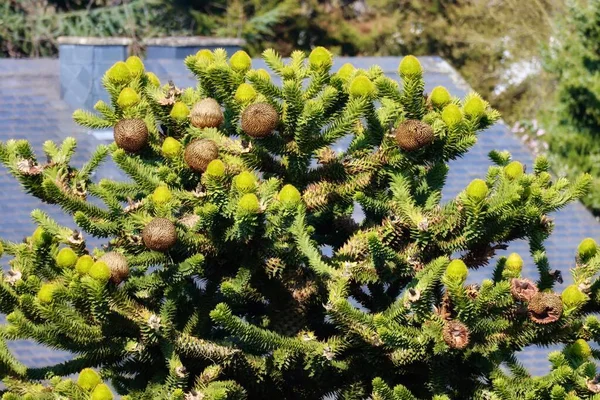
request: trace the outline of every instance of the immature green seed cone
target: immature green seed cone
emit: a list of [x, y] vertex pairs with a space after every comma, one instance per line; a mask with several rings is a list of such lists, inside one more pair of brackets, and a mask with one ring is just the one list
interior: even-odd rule
[[128, 262], [126, 258], [123, 254], [116, 252], [112, 251], [105, 254], [98, 261], [105, 263], [108, 267], [110, 271], [110, 280], [116, 285], [118, 285], [129, 277], [129, 271], [130, 273]]
[[91, 393], [90, 400], [113, 400], [113, 396], [110, 390], [106, 384], [98, 384]]
[[399, 72], [402, 77], [415, 78], [421, 77], [423, 73], [422, 67], [418, 59], [411, 55], [407, 55], [409, 56], [404, 57], [401, 62], [399, 66]]
[[260, 205], [258, 197], [253, 193], [248, 193], [243, 196], [239, 201], [238, 206], [238, 212], [242, 214], [257, 214], [260, 210]]
[[270, 135], [275, 129], [279, 122], [279, 115], [273, 106], [267, 103], [256, 103], [250, 105], [244, 109], [241, 118], [241, 128], [248, 136], [259, 139]]
[[464, 283], [467, 277], [468, 273], [468, 269], [466, 265], [463, 261], [459, 259], [455, 259], [450, 262], [446, 269], [445, 275], [446, 279], [451, 280], [449, 281]]
[[160, 87], [161, 83], [158, 77], [154, 73], [150, 72], [149, 72], [145, 74], [147, 78], [149, 83], [154, 87]]
[[401, 123], [395, 131], [395, 139], [400, 148], [408, 152], [416, 151], [432, 143], [435, 137], [432, 127], [426, 123], [419, 120], [408, 120]]
[[97, 372], [90, 368], [86, 368], [81, 371], [77, 380], [77, 384], [82, 388], [87, 391], [92, 391], [97, 385], [102, 383], [101, 379]]
[[581, 339], [577, 339], [576, 341], [571, 344], [568, 348], [568, 352], [573, 355], [582, 359], [587, 359], [592, 355], [592, 351], [590, 346], [585, 340]]
[[137, 105], [141, 99], [137, 92], [131, 88], [127, 87], [120, 92], [117, 100], [117, 104], [124, 109]]
[[148, 129], [144, 120], [136, 118], [137, 119], [123, 119], [116, 124], [114, 128], [114, 139], [118, 147], [128, 152], [134, 153], [139, 151], [147, 145], [149, 136]]
[[337, 72], [337, 76], [341, 78], [341, 79], [345, 81], [348, 80], [355, 70], [355, 68], [352, 64], [348, 63], [345, 63], [345, 64], [341, 66], [339, 70]]
[[167, 137], [164, 141], [161, 148], [162, 155], [166, 158], [174, 158], [180, 153], [182, 148], [182, 144], [176, 139], [172, 137]]
[[244, 171], [234, 177], [233, 182], [235, 189], [242, 193], [248, 193], [254, 191], [256, 188], [256, 177], [250, 171]]
[[152, 195], [152, 200], [155, 204], [160, 205], [166, 204], [167, 203], [172, 199], [172, 195], [171, 192], [167, 186], [161, 185], [156, 188]]
[[165, 218], [155, 218], [145, 226], [142, 232], [142, 238], [144, 243], [148, 249], [156, 251], [165, 252], [174, 246], [177, 241], [177, 232], [174, 224], [169, 220]]
[[110, 269], [107, 264], [103, 261], [97, 261], [90, 268], [88, 273], [90, 277], [100, 282], [105, 283], [110, 279], [111, 275]]
[[445, 87], [441, 86], [436, 86], [432, 91], [430, 95], [430, 100], [432, 105], [437, 108], [441, 108], [447, 104], [451, 101], [451, 95]]
[[507, 177], [512, 180], [514, 180], [518, 179], [523, 176], [524, 172], [524, 169], [523, 164], [517, 161], [513, 161], [506, 166], [504, 168], [504, 172]]
[[292, 79], [296, 77], [296, 71], [294, 67], [287, 65], [281, 69], [281, 74], [284, 79]]
[[368, 97], [373, 96], [376, 92], [376, 88], [372, 81], [368, 77], [361, 75], [354, 78], [350, 85], [349, 90], [349, 95], [356, 97]]
[[486, 182], [480, 179], [475, 179], [467, 186], [466, 193], [468, 197], [476, 201], [482, 201], [487, 196], [488, 192], [488, 188]]
[[505, 263], [504, 269], [502, 274], [504, 278], [517, 278], [520, 276], [523, 266], [523, 260], [520, 255], [516, 253], [511, 253], [508, 257]]
[[41, 287], [37, 294], [37, 296], [38, 300], [42, 303], [46, 303], [47, 304], [52, 302], [53, 300], [54, 293], [59, 287], [59, 285], [55, 283], [46, 283], [41, 286]]
[[109, 81], [115, 83], [119, 84], [123, 84], [129, 82], [132, 76], [130, 71], [128, 67], [125, 62], [119, 61], [112, 66], [107, 72], [106, 75]]
[[51, 240], [51, 236], [41, 227], [38, 227], [33, 233], [31, 237], [32, 242], [35, 246], [39, 246]]
[[324, 67], [328, 67], [332, 65], [333, 59], [332, 55], [326, 48], [319, 46], [312, 50], [309, 56], [309, 64], [311, 68], [318, 69]]
[[217, 128], [224, 122], [224, 116], [221, 107], [215, 99], [211, 98], [205, 98], [194, 105], [190, 114], [190, 120], [193, 126], [201, 129], [204, 128]]
[[485, 114], [485, 103], [479, 96], [474, 96], [469, 98], [465, 104], [463, 108], [466, 115], [470, 117], [479, 117]]
[[598, 246], [595, 240], [591, 238], [585, 238], [579, 245], [577, 251], [578, 258], [583, 261], [587, 261], [596, 255]]
[[284, 207], [291, 208], [295, 207], [302, 202], [302, 198], [301, 194], [296, 187], [290, 184], [286, 184], [280, 191], [278, 196], [280, 201]]
[[0, 256], [1, 258], [4, 253], [4, 247], [1, 241], [0, 244]]
[[563, 291], [561, 295], [562, 302], [566, 309], [573, 309], [578, 307], [582, 305], [586, 302], [588, 298], [585, 294], [581, 292], [577, 285], [568, 285]]
[[63, 268], [69, 268], [74, 267], [76, 263], [78, 258], [77, 254], [70, 248], [62, 248], [58, 253], [56, 259], [56, 263], [58, 267]]
[[132, 76], [139, 76], [143, 74], [145, 69], [142, 61], [139, 57], [135, 56], [129, 56], [125, 62]]
[[219, 151], [215, 142], [208, 139], [195, 139], [185, 147], [184, 160], [191, 169], [197, 172], [204, 172], [210, 162], [218, 157]]
[[79, 258], [75, 266], [76, 271], [81, 275], [85, 275], [88, 274], [91, 268], [95, 262], [93, 258], [89, 255], [84, 255], [80, 257]]
[[221, 160], [217, 159], [215, 160], [214, 160], [209, 163], [205, 172], [206, 175], [215, 178], [223, 177], [225, 174], [225, 165]]
[[263, 80], [267, 80], [267, 81], [271, 79], [269, 72], [264, 69], [261, 68], [254, 71], [254, 72], [259, 78]]
[[445, 106], [442, 112], [442, 119], [447, 126], [452, 127], [456, 125], [461, 122], [463, 117], [460, 109], [457, 105], [453, 104], [449, 104]]
[[185, 122], [188, 117], [190, 113], [190, 111], [186, 104], [182, 102], [178, 101], [173, 106], [170, 113], [171, 118], [180, 123]]
[[201, 49], [203, 50], [199, 50], [196, 54], [196, 58], [210, 62], [214, 61], [214, 56], [212, 52], [210, 50], [206, 49]]
[[244, 72], [248, 71], [251, 67], [252, 62], [250, 57], [244, 50], [240, 50], [234, 53], [230, 59], [230, 63], [231, 67], [234, 71], [240, 72]]
[[246, 83], [241, 83], [238, 87], [235, 93], [234, 98], [238, 103], [243, 104], [249, 103], [255, 100], [258, 95], [256, 91], [251, 85]]

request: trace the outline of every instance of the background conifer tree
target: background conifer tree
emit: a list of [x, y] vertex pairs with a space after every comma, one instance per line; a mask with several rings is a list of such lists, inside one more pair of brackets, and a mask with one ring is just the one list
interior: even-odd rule
[[599, 140], [600, 128], [600, 2], [593, 0], [580, 2], [570, 1], [568, 11], [558, 26], [558, 37], [552, 42], [545, 55], [545, 68], [555, 77], [556, 94], [546, 107], [544, 120], [549, 131], [548, 140], [552, 166], [554, 170], [571, 178], [583, 172], [590, 173], [594, 178], [589, 192], [583, 199], [585, 203], [596, 215], [600, 215], [600, 169], [597, 157], [600, 152]]
[[[554, 227], [547, 214], [582, 196], [590, 176], [552, 181], [545, 158], [538, 158], [529, 173], [507, 153], [491, 152], [492, 168], [452, 200], [440, 203], [449, 161], [463, 155], [477, 141], [477, 133], [496, 122], [500, 115], [474, 92], [461, 100], [439, 87], [424, 97], [423, 67], [415, 57], [405, 57], [399, 65], [400, 85], [376, 66], [364, 71], [347, 64], [333, 73], [331, 53], [318, 47], [309, 54], [295, 51], [286, 63], [270, 49], [262, 55], [272, 72], [254, 69], [246, 52], [202, 51], [184, 61], [198, 79], [198, 87], [185, 89], [163, 84], [134, 57], [114, 65], [103, 78], [111, 103], [97, 102], [95, 112], [75, 111], [75, 120], [90, 128], [114, 128], [114, 144], [99, 147], [87, 163], [78, 169], [68, 163], [75, 150], [76, 140], [44, 144], [47, 162], [39, 161], [27, 141], [10, 141], [0, 146], [0, 159], [29, 193], [70, 213], [82, 232], [61, 226], [38, 209], [31, 213], [39, 227], [24, 243], [1, 242], [12, 264], [0, 283], [0, 310], [8, 315], [8, 324], [0, 328], [0, 371], [9, 391], [5, 399], [49, 398], [110, 399], [113, 395], [102, 379], [128, 399], [319, 399], [327, 396], [340, 399], [549, 399], [584, 398], [600, 390], [588, 340], [598, 341], [600, 322], [592, 313], [598, 310], [600, 255], [593, 239], [584, 240], [578, 250], [573, 284], [561, 294], [553, 292], [554, 279], [542, 244]], [[25, 368], [9, 351], [5, 341], [26, 338], [75, 353], [73, 360], [42, 368]], [[540, 278], [535, 282], [520, 277], [524, 262], [518, 254], [499, 258], [481, 284], [465, 284], [470, 270], [486, 266], [496, 251], [517, 239], [528, 240]], [[553, 370], [547, 377], [531, 378], [514, 355], [526, 345], [564, 343], [564, 350], [551, 355]], [[92, 172], [109, 154], [130, 180], [94, 179]], [[105, 240], [102, 248], [91, 248], [85, 240], [91, 236]], [[359, 206], [366, 216], [359, 224], [351, 216]], [[333, 151], [334, 144], [351, 137], [344, 151]], [[60, 379], [78, 372], [77, 380]]]

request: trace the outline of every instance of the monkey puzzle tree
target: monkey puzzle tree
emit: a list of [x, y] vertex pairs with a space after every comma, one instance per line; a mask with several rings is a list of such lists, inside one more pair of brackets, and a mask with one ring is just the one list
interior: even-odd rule
[[[600, 336], [600, 321], [590, 314], [598, 309], [600, 255], [592, 238], [581, 243], [573, 273], [575, 283], [560, 295], [552, 291], [554, 280], [542, 245], [554, 226], [547, 215], [583, 195], [590, 178], [552, 181], [545, 158], [538, 158], [530, 174], [507, 153], [491, 152], [492, 168], [451, 201], [440, 203], [449, 161], [467, 152], [477, 139], [477, 133], [497, 121], [499, 114], [474, 92], [461, 101], [440, 86], [424, 97], [423, 70], [417, 58], [406, 56], [398, 66], [402, 85], [385, 75], [379, 66], [360, 71], [348, 63], [332, 73], [332, 56], [325, 48], [315, 48], [309, 56], [297, 51], [286, 64], [273, 50], [262, 55], [272, 71], [254, 70], [246, 52], [202, 51], [184, 61], [198, 80], [198, 87], [185, 89], [163, 84], [135, 57], [114, 65], [103, 79], [112, 104], [96, 103], [97, 113], [75, 111], [75, 121], [92, 128], [114, 128], [114, 144], [100, 147], [80, 169], [69, 165], [76, 140], [44, 144], [48, 163], [38, 162], [27, 141], [10, 141], [0, 146], [0, 158], [28, 192], [70, 213], [83, 233], [60, 225], [38, 209], [31, 214], [39, 228], [22, 243], [1, 242], [12, 263], [0, 284], [0, 310], [7, 314], [8, 324], [0, 329], [0, 364], [9, 399], [36, 398], [110, 399], [113, 395], [101, 378], [129, 399], [311, 399], [520, 398], [578, 398], [600, 390], [587, 341]], [[75, 353], [72, 360], [42, 368], [27, 368], [10, 354], [5, 340], [26, 338]], [[536, 283], [521, 276], [523, 261], [518, 254], [499, 258], [482, 284], [465, 284], [469, 270], [484, 267], [493, 255], [516, 239], [528, 240], [540, 276]], [[531, 378], [514, 355], [526, 345], [566, 343], [565, 349], [552, 355], [553, 370], [547, 377]], [[109, 154], [130, 180], [93, 179], [92, 172]], [[86, 244], [86, 234], [106, 241], [95, 250]], [[358, 223], [351, 216], [360, 207], [366, 217]], [[332, 149], [344, 138], [349, 143], [343, 151]], [[76, 381], [61, 378], [81, 371]]]

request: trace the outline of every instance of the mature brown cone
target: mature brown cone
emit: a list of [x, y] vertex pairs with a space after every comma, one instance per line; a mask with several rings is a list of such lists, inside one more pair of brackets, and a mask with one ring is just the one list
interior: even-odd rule
[[142, 238], [145, 245], [151, 250], [163, 252], [169, 250], [177, 241], [177, 234], [175, 226], [171, 221], [165, 218], [155, 218], [149, 223], [145, 227], [142, 232]]
[[450, 321], [443, 327], [443, 336], [445, 343], [452, 348], [459, 349], [464, 349], [469, 343], [469, 331], [467, 327], [462, 323], [457, 321]]
[[557, 294], [553, 293], [539, 292], [532, 297], [528, 306], [529, 318], [536, 323], [541, 324], [548, 324], [556, 321], [561, 317], [563, 309], [562, 300]]
[[213, 141], [208, 139], [195, 139], [186, 146], [184, 153], [184, 159], [185, 161], [191, 169], [197, 172], [204, 172], [210, 162], [218, 157], [218, 152], [219, 152], [217, 144]]
[[243, 131], [248, 135], [254, 138], [263, 138], [269, 135], [277, 126], [279, 122], [279, 117], [277, 112], [274, 107], [267, 103], [256, 103], [248, 106], [243, 112], [241, 118], [241, 126]]
[[528, 279], [513, 278], [511, 281], [511, 293], [513, 297], [517, 300], [522, 301], [529, 301], [534, 295], [538, 293], [538, 289], [534, 282]]
[[217, 128], [224, 122], [224, 116], [221, 107], [215, 99], [211, 98], [205, 98], [195, 104], [192, 109], [189, 117], [193, 126], [200, 128]]
[[140, 151], [148, 142], [149, 135], [148, 133], [148, 129], [145, 122], [141, 119], [125, 119], [118, 121], [114, 128], [114, 139], [118, 147], [126, 151], [134, 153]]
[[434, 133], [431, 126], [419, 120], [406, 120], [399, 125], [395, 132], [395, 138], [398, 145], [404, 150], [408, 152], [412, 152], [432, 143], [434, 139]]
[[114, 252], [109, 252], [103, 255], [99, 260], [105, 262], [111, 271], [111, 275], [110, 280], [116, 285], [120, 284], [123, 281], [128, 278], [129, 274], [129, 268], [127, 259], [120, 253], [112, 251]]

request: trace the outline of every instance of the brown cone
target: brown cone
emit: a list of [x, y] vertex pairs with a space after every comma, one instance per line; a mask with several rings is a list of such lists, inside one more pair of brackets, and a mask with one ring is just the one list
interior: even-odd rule
[[469, 343], [469, 331], [467, 327], [462, 323], [457, 321], [450, 321], [443, 327], [443, 336], [444, 340], [449, 347], [456, 349], [464, 349]]
[[465, 287], [465, 291], [467, 295], [470, 299], [474, 300], [478, 297], [480, 289], [480, 286], [477, 284], [470, 284]]
[[511, 293], [513, 297], [517, 300], [522, 301], [530, 301], [533, 296], [538, 293], [538, 289], [534, 282], [528, 279], [523, 279], [513, 278], [511, 281]]
[[192, 125], [198, 128], [217, 128], [224, 122], [224, 116], [221, 107], [215, 99], [211, 98], [205, 98], [194, 105], [190, 114], [190, 118]]
[[134, 153], [140, 151], [148, 142], [148, 130], [145, 122], [141, 119], [125, 119], [119, 121], [114, 128], [114, 139], [118, 147], [128, 152]]
[[532, 297], [528, 306], [529, 318], [536, 323], [541, 324], [546, 324], [554, 322], [558, 320], [562, 314], [563, 307], [561, 299], [558, 295], [551, 293], [539, 292]]
[[244, 132], [251, 137], [256, 138], [263, 138], [269, 135], [277, 127], [279, 120], [278, 114], [274, 107], [266, 103], [256, 103], [248, 106], [243, 112], [241, 118], [241, 127]]
[[177, 242], [177, 233], [174, 225], [170, 220], [163, 218], [155, 218], [143, 228], [142, 237], [143, 241], [147, 248], [151, 250], [163, 252], [168, 250]]
[[128, 278], [129, 274], [129, 268], [127, 259], [120, 253], [116, 252], [110, 252], [103, 255], [99, 260], [105, 262], [109, 268], [111, 272], [111, 281], [116, 285], [120, 284], [124, 280]]
[[430, 125], [419, 120], [408, 120], [401, 123], [395, 131], [395, 138], [398, 145], [404, 150], [408, 152], [412, 152], [432, 143], [434, 139], [434, 132]]
[[204, 172], [210, 162], [218, 157], [218, 147], [214, 141], [207, 139], [195, 139], [185, 147], [184, 156], [185, 161], [191, 169], [197, 172]]

